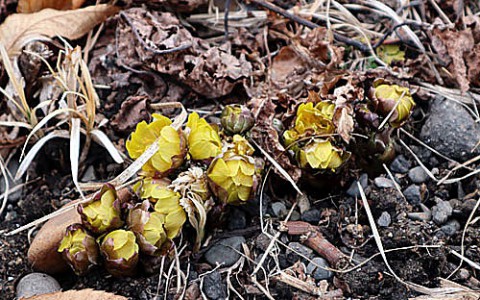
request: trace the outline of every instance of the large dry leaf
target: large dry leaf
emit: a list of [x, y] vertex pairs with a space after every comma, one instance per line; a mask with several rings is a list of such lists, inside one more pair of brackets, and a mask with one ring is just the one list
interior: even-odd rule
[[29, 298], [27, 299], [32, 300], [82, 300], [86, 299], [93, 300], [127, 300], [127, 298], [123, 296], [116, 295], [111, 293], [89, 289], [84, 289], [82, 290], [71, 290], [63, 292], [58, 292], [40, 295]]
[[30, 14], [15, 14], [8, 17], [0, 27], [0, 40], [7, 50], [10, 56], [17, 55], [25, 44], [33, 40], [49, 38], [56, 36], [61, 36], [70, 39], [77, 39], [83, 36], [108, 17], [116, 13], [119, 9], [113, 5], [102, 4], [101, 5], [91, 6], [81, 9], [62, 11], [51, 9], [45, 9], [39, 12]]
[[68, 10], [80, 8], [86, 0], [19, 0], [17, 8], [17, 12], [22, 13], [30, 13], [37, 12], [41, 10], [46, 8], [50, 8], [60, 10]]

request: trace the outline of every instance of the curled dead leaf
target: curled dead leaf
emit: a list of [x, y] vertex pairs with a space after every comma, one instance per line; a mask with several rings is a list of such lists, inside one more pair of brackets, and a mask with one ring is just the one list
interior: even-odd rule
[[95, 300], [127, 300], [128, 298], [103, 291], [96, 290], [90, 289], [84, 289], [82, 290], [72, 290], [52, 293], [40, 295], [28, 298], [28, 299], [33, 300], [82, 300], [86, 299]]
[[62, 11], [51, 9], [45, 9], [39, 12], [28, 14], [16, 14], [10, 15], [0, 27], [0, 40], [7, 50], [10, 56], [18, 55], [22, 48], [29, 42], [36, 40], [44, 40], [56, 36], [61, 36], [70, 39], [78, 39], [87, 33], [97, 25], [113, 14], [117, 13], [119, 9], [115, 6], [103, 4], [78, 9], [74, 10]]
[[60, 10], [68, 10], [80, 8], [86, 0], [19, 0], [17, 8], [17, 12], [22, 13], [30, 13], [37, 12], [41, 10], [46, 8], [50, 8]]

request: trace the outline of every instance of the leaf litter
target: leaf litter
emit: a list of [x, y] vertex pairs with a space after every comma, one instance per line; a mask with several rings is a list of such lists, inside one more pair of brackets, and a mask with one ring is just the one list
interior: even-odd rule
[[[422, 205], [406, 201], [410, 175], [384, 174], [384, 163], [393, 159], [392, 150], [406, 155], [409, 161], [420, 160], [424, 168], [433, 167], [432, 158], [422, 156], [422, 148], [406, 152], [394, 144], [404, 144], [401, 131], [419, 132], [433, 95], [445, 90], [430, 88], [436, 85], [449, 89], [448, 97], [462, 102], [475, 115], [480, 87], [478, 65], [480, 31], [475, 7], [462, 0], [397, 7], [388, 1], [363, 3], [284, 1], [229, 1], [228, 13], [222, 2], [165, 0], [141, 4], [126, 1], [120, 8], [102, 4], [87, 6], [81, 1], [19, 1], [17, 10], [30, 15], [14, 14], [14, 8], [0, 4], [2, 17], [11, 14], [0, 26], [0, 38], [14, 64], [6, 76], [0, 77], [3, 89], [9, 79], [12, 83], [0, 105], [0, 152], [4, 159], [18, 159], [23, 144], [36, 123], [15, 114], [15, 107], [33, 111], [41, 125], [28, 147], [29, 170], [22, 164], [22, 171], [41, 181], [26, 187], [23, 201], [38, 211], [36, 218], [28, 217], [21, 206], [13, 205], [2, 218], [8, 231], [45, 215], [59, 205], [79, 197], [74, 187], [85, 188], [78, 182], [87, 167], [92, 167], [95, 184], [113, 179], [124, 184], [142, 165], [138, 160], [124, 172], [128, 165], [114, 164], [122, 161], [125, 141], [138, 122], [150, 120], [152, 115], [163, 103], [178, 102], [162, 112], [175, 118], [181, 105], [205, 115], [213, 124], [224, 105], [237, 102], [248, 105], [257, 120], [249, 138], [257, 145], [259, 153], [266, 152], [275, 172], [265, 176], [266, 195], [219, 218], [217, 224], [207, 224], [206, 239], [198, 255], [188, 256], [191, 250], [184, 242], [192, 240], [189, 227], [177, 246], [181, 257], [166, 262], [166, 283], [154, 276], [143, 275], [129, 283], [124, 279], [106, 278], [99, 270], [84, 278], [69, 277], [60, 283], [67, 288], [92, 288], [116, 292], [123, 296], [144, 299], [158, 292], [157, 284], [165, 284], [164, 296], [216, 298], [207, 290], [205, 277], [218, 272], [232, 292], [243, 297], [275, 298], [325, 296], [413, 298], [424, 293], [432, 297], [463, 295], [471, 298], [479, 284], [475, 272], [465, 264], [458, 268], [458, 252], [468, 262], [478, 262], [479, 254], [475, 247], [477, 222], [472, 220], [476, 207], [471, 203], [479, 194], [475, 160], [469, 161], [469, 172], [456, 189], [447, 181], [438, 186], [429, 180], [418, 184]], [[318, 281], [304, 271], [317, 261], [305, 256], [289, 264], [284, 245], [308, 241], [308, 236], [297, 237], [277, 230], [279, 219], [272, 210], [277, 203], [286, 204], [298, 218], [307, 220], [335, 250], [349, 257], [347, 270], [335, 269], [333, 278]], [[290, 146], [285, 146], [284, 131], [294, 127], [302, 103], [333, 103], [331, 118], [334, 131], [324, 135], [307, 135]], [[301, 148], [326, 139], [340, 149], [352, 153], [335, 174], [301, 167], [298, 162]], [[84, 45], [82, 38], [103, 21], [89, 53], [88, 69], [75, 64], [68, 90], [54, 87], [60, 73], [55, 65], [60, 50], [66, 51], [65, 38], [75, 45]], [[249, 241], [240, 252], [247, 261], [262, 258], [258, 266], [242, 262], [231, 268], [209, 265], [201, 257], [220, 237], [244, 235]], [[419, 211], [436, 207], [437, 198], [449, 201], [454, 208], [449, 224], [457, 223], [464, 228], [447, 235], [445, 227], [422, 219]], [[267, 255], [259, 246], [257, 222], [260, 216], [262, 225], [267, 221], [264, 234], [271, 237]], [[1, 239], [0, 250], [12, 259], [11, 248], [25, 237], [18, 235]], [[439, 161], [434, 179], [467, 168]], [[372, 182], [357, 186], [362, 195], [351, 196], [349, 184], [364, 172], [368, 173]], [[381, 84], [410, 90], [376, 97], [376, 89]], [[231, 232], [226, 229], [239, 212], [246, 216], [247, 225]], [[296, 189], [303, 193], [310, 209], [295, 209]], [[379, 177], [397, 180], [396, 187], [381, 189], [375, 185]], [[15, 276], [25, 271], [26, 262], [21, 261], [9, 274]], [[386, 211], [394, 222], [383, 228], [379, 219]], [[109, 151], [87, 145], [92, 138]], [[1, 285], [2, 290], [13, 295], [13, 284]], [[55, 203], [42, 212], [38, 202]], [[408, 106], [404, 96], [413, 97], [416, 106]], [[85, 126], [80, 128], [77, 117], [85, 117]], [[91, 76], [91, 80], [79, 80], [75, 76]], [[25, 105], [15, 106], [12, 101], [25, 101]], [[458, 270], [448, 283], [443, 279]], [[258, 211], [258, 201], [267, 211]], [[181, 284], [190, 284], [183, 294]], [[23, 215], [12, 218], [12, 210]], [[54, 167], [50, 162], [58, 162], [61, 167]], [[284, 182], [292, 180], [294, 188]], [[309, 214], [319, 216], [312, 221]], [[175, 269], [178, 277], [170, 277]]]

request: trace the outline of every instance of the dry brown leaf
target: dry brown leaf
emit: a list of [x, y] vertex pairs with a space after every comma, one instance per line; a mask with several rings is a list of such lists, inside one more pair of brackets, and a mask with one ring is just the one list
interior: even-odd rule
[[346, 143], [349, 143], [354, 127], [354, 123], [352, 115], [352, 114], [348, 112], [351, 111], [351, 107], [345, 106], [336, 110], [333, 119], [333, 121], [336, 127], [337, 132], [342, 138]]
[[123, 101], [120, 109], [113, 119], [111, 123], [114, 129], [121, 132], [132, 131], [138, 123], [144, 120], [148, 121], [150, 117], [148, 110], [148, 97], [144, 96], [132, 96]]
[[56, 36], [61, 36], [70, 39], [78, 39], [84, 35], [108, 17], [116, 13], [119, 9], [115, 6], [104, 4], [86, 7], [81, 9], [62, 11], [51, 9], [45, 9], [39, 12], [28, 14], [15, 14], [8, 17], [0, 27], [0, 40], [6, 48], [10, 56], [17, 55], [25, 44], [33, 40], [49, 38]]
[[70, 10], [80, 8], [86, 0], [19, 0], [17, 8], [17, 12], [22, 13], [30, 13], [37, 12], [41, 10], [46, 8], [50, 8], [60, 10]]
[[71, 290], [62, 292], [58, 292], [40, 295], [28, 298], [30, 300], [82, 300], [86, 299], [93, 300], [127, 300], [128, 298], [110, 293], [91, 289], [85, 289], [81, 290]]

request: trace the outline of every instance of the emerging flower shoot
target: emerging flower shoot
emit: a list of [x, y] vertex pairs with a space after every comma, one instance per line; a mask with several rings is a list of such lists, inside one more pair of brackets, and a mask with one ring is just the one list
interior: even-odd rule
[[377, 84], [371, 93], [376, 109], [382, 116], [386, 117], [393, 111], [389, 119], [390, 125], [395, 128], [400, 127], [403, 123], [407, 121], [415, 105], [415, 104], [408, 88], [395, 85], [381, 84]]
[[242, 134], [246, 132], [252, 128], [255, 122], [253, 114], [251, 113], [249, 109], [242, 105], [227, 105], [222, 112], [221, 117], [221, 123], [226, 133], [230, 135], [238, 134]]
[[139, 247], [136, 242], [136, 238], [133, 232], [119, 229], [108, 233], [102, 240], [100, 247], [101, 252], [105, 259], [105, 267], [110, 274], [120, 277], [123, 276], [130, 276], [134, 274], [139, 258]]
[[88, 234], [81, 224], [74, 224], [67, 227], [65, 235], [62, 240], [57, 251], [62, 253], [63, 257], [77, 275], [84, 275], [89, 271], [91, 267], [98, 264], [99, 252], [97, 244], [94, 237]]

